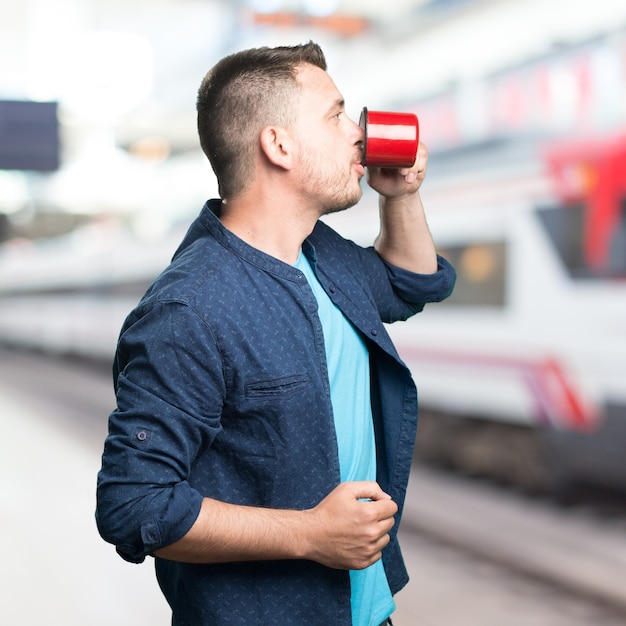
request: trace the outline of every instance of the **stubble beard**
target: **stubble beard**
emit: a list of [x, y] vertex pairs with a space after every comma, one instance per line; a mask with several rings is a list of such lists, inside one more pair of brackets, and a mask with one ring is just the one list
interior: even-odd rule
[[346, 210], [354, 206], [360, 201], [363, 192], [359, 181], [355, 181], [354, 177], [341, 176], [337, 169], [331, 172], [321, 173], [313, 167], [313, 163], [309, 161], [306, 174], [309, 181], [317, 180], [317, 182], [312, 190], [316, 197], [320, 202], [320, 216], [332, 214]]
[[330, 202], [322, 208], [321, 215], [327, 215], [344, 211], [356, 205], [360, 200], [362, 196], [362, 191], [359, 186], [359, 192], [349, 196], [345, 194], [343, 198], [338, 198], [334, 203]]

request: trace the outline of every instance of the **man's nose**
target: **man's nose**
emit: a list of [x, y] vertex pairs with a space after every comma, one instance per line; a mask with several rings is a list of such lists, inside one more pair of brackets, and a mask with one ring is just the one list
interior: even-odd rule
[[365, 140], [365, 134], [364, 129], [351, 118], [350, 119], [355, 134], [355, 138], [354, 143], [357, 144], [363, 144]]

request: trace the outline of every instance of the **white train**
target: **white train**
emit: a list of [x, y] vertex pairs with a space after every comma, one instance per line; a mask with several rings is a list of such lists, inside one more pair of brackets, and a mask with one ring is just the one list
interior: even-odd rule
[[[580, 481], [626, 489], [626, 181], [626, 33], [620, 32], [491, 78], [483, 84], [451, 92], [415, 106], [427, 145], [435, 147], [422, 193], [436, 243], [457, 268], [458, 278], [454, 296], [405, 323], [392, 325], [390, 331], [417, 381], [422, 412], [418, 441], [419, 455], [481, 474], [494, 474], [534, 489]], [[111, 360], [121, 322], [149, 283], [168, 262], [187, 226], [172, 228], [158, 240], [133, 237], [128, 230], [102, 223], [55, 242], [0, 247], [0, 342]], [[364, 245], [374, 240], [377, 221], [375, 194], [367, 192], [360, 207], [327, 218], [340, 232]], [[165, 201], [180, 207], [180, 183]]]
[[[534, 488], [561, 481], [580, 480], [626, 488], [626, 171], [626, 139], [614, 138], [598, 144], [547, 150], [534, 143], [513, 143], [431, 157], [431, 176], [422, 190], [439, 250], [454, 263], [459, 277], [454, 295], [446, 302], [430, 306], [416, 318], [389, 328], [418, 384], [422, 414], [418, 446], [423, 456], [459, 466], [473, 472], [500, 475]], [[101, 223], [58, 241], [5, 247], [0, 258], [0, 339], [5, 343], [110, 361], [120, 325], [149, 282], [164, 268], [184, 232], [185, 224], [158, 241], [135, 239], [127, 232]], [[362, 206], [328, 219], [338, 230], [364, 244], [372, 240], [377, 222], [374, 196], [366, 195]]]
[[[455, 449], [454, 433], [466, 435], [454, 420], [455, 430], [442, 432], [449, 440], [429, 441], [446, 460], [480, 473], [493, 467], [531, 485], [547, 481], [583, 480], [621, 487], [626, 486], [626, 228], [626, 136], [579, 145], [563, 145], [551, 149], [534, 143], [491, 148], [483, 159], [479, 153], [460, 155], [439, 166], [449, 170], [423, 192], [433, 214], [432, 227], [441, 250], [454, 264], [459, 275], [455, 293], [448, 302], [426, 310], [421, 319], [391, 329], [418, 381], [422, 405], [436, 410], [440, 416], [474, 418], [474, 436]], [[433, 436], [447, 419], [441, 417], [431, 425]]]
[[139, 238], [117, 224], [100, 222], [80, 229], [69, 235], [42, 242], [12, 242], [0, 248], [0, 339], [4, 344], [36, 349], [63, 355], [76, 355], [97, 360], [112, 360], [118, 334], [125, 316], [129, 313], [149, 284], [165, 266], [183, 235], [185, 228], [172, 230], [166, 237], [156, 240]]
[[[564, 488], [576, 482], [626, 489], [626, 222], [626, 135], [581, 143], [503, 142], [432, 157], [422, 194], [438, 249], [455, 265], [458, 277], [454, 294], [444, 303], [428, 306], [421, 315], [389, 329], [418, 384], [421, 410], [418, 450], [421, 456], [477, 474], [493, 475], [531, 489]], [[373, 236], [368, 219], [360, 219], [357, 238], [361, 244]], [[350, 234], [348, 214], [332, 219], [342, 232]]]

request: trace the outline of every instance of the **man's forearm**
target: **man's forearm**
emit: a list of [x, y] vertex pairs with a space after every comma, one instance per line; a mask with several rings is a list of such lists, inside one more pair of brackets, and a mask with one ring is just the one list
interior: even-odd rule
[[428, 226], [424, 210], [419, 193], [413, 195], [390, 198], [380, 197], [380, 232], [375, 243], [375, 248], [382, 258], [391, 264], [416, 273], [431, 274], [437, 272], [437, 259], [435, 246]]
[[303, 511], [274, 509], [236, 505], [205, 498], [197, 519], [187, 534], [175, 543], [155, 551], [155, 556], [170, 560], [200, 564], [213, 564], [229, 562], [260, 560], [300, 559], [311, 560], [336, 569], [363, 569], [381, 558], [383, 549], [389, 541], [389, 532], [393, 526], [397, 507], [375, 482], [365, 481], [340, 484], [314, 508]]
[[238, 561], [303, 558], [305, 553], [303, 537], [305, 536], [306, 513], [302, 511], [269, 509], [234, 505], [207, 498], [204, 498], [198, 518], [188, 533], [177, 542], [156, 551], [155, 555], [166, 559], [191, 563], [218, 563]]

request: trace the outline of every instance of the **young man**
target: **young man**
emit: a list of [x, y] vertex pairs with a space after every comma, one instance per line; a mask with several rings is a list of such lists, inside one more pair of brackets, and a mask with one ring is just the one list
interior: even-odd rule
[[455, 271], [435, 251], [418, 191], [425, 175], [427, 155], [423, 145], [413, 168], [395, 171], [368, 168], [368, 182], [380, 195], [380, 233], [373, 248], [361, 249], [319, 221], [320, 216], [352, 207], [361, 197], [363, 130], [345, 115], [343, 98], [326, 71], [325, 56], [315, 43], [300, 46], [252, 49], [224, 58], [205, 76], [197, 99], [200, 142], [218, 178], [221, 200], [208, 201], [167, 268], [154, 283], [122, 328], [114, 368], [117, 407], [111, 415], [98, 484], [97, 521], [101, 534], [128, 561], [141, 562], [148, 555], [155, 556], [158, 579], [178, 625], [371, 625], [385, 623], [394, 609], [393, 594], [408, 582], [396, 537], [412, 457], [417, 418], [416, 389], [382, 324], [405, 319], [452, 292]]

